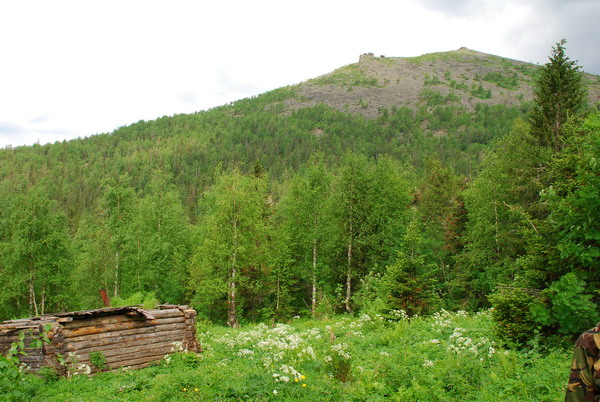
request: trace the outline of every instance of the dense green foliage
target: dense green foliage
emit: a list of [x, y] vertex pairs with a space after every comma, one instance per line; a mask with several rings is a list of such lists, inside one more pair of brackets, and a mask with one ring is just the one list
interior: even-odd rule
[[[250, 322], [286, 320], [295, 315], [321, 317], [336, 313], [357, 313], [369, 307], [386, 316], [399, 308], [411, 314], [428, 314], [441, 308], [474, 310], [496, 305], [500, 327], [511, 321], [503, 336], [522, 345], [532, 333], [574, 335], [598, 317], [590, 313], [600, 300], [598, 262], [600, 253], [598, 160], [600, 131], [598, 111], [582, 114], [584, 90], [578, 67], [565, 56], [561, 41], [537, 77], [535, 105], [492, 105], [489, 82], [512, 91], [524, 83], [516, 78], [530, 73], [523, 65], [482, 76], [483, 86], [469, 88], [464, 77], [454, 79], [448, 70], [442, 79], [428, 76], [417, 105], [382, 108], [375, 118], [346, 113], [321, 103], [307, 107], [288, 107], [291, 101], [301, 102], [299, 86], [284, 88], [208, 111], [137, 123], [106, 134], [70, 142], [2, 150], [0, 159], [0, 319], [101, 306], [98, 291], [102, 288], [118, 303], [190, 303], [204, 320], [235, 327]], [[357, 66], [350, 66], [316, 84], [382, 89]], [[482, 102], [467, 108], [457, 94], [472, 90]], [[581, 302], [571, 304], [560, 297], [565, 288]], [[520, 321], [502, 311], [518, 305]], [[576, 323], [568, 322], [568, 310], [576, 310]]]
[[533, 347], [526, 351], [509, 350], [502, 347], [492, 330], [493, 323], [488, 312], [474, 314], [441, 312], [431, 316], [408, 319], [401, 316], [389, 321], [378, 315], [363, 314], [359, 317], [339, 317], [316, 320], [295, 320], [288, 324], [246, 326], [239, 329], [226, 329], [222, 327], [199, 327], [199, 337], [204, 348], [202, 354], [182, 353], [172, 355], [151, 368], [115, 373], [101, 373], [89, 378], [84, 375], [62, 378], [29, 376], [22, 389], [28, 393], [28, 400], [170, 400], [377, 400], [381, 399], [404, 400], [533, 400], [562, 401], [570, 364], [570, 351], [560, 348], [542, 349]]
[[564, 47], [566, 40], [562, 39], [552, 50], [549, 63], [543, 68], [536, 87], [536, 104], [531, 115], [532, 131], [538, 138], [541, 144], [550, 146], [556, 150], [561, 148], [562, 127], [568, 118], [580, 111], [584, 103], [586, 91], [582, 85], [582, 77], [576, 62], [571, 60], [566, 56]]
[[51, 329], [48, 323], [46, 326], [35, 334], [31, 329], [20, 332], [16, 340], [11, 344], [5, 355], [0, 355], [0, 394], [4, 400], [24, 400], [31, 396], [29, 390], [31, 386], [35, 387], [36, 377], [27, 375], [20, 362], [19, 356], [26, 356], [28, 351], [41, 348], [45, 344], [50, 342], [47, 334]]

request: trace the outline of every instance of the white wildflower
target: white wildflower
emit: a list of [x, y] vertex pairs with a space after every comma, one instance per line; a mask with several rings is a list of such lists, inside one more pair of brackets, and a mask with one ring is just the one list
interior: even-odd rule
[[174, 352], [181, 352], [184, 350], [183, 343], [180, 341], [176, 341], [172, 343], [172, 346], [171, 351]]
[[238, 356], [250, 356], [254, 355], [254, 351], [249, 349], [240, 349], [237, 353]]
[[347, 352], [348, 346], [346, 343], [338, 343], [340, 344], [335, 344], [331, 346], [331, 349], [335, 352], [341, 357], [345, 358], [347, 360], [351, 358], [351, 355]]
[[85, 364], [81, 364], [77, 366], [77, 372], [74, 374], [85, 374], [89, 375], [91, 372], [91, 368], [89, 365]]

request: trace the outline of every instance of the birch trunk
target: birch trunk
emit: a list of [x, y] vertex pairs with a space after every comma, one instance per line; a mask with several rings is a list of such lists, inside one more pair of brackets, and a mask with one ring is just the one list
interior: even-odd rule
[[348, 245], [347, 258], [347, 264], [346, 287], [346, 292], [345, 307], [348, 313], [352, 313], [352, 309], [350, 305], [351, 295], [351, 291], [352, 291], [351, 287], [352, 259], [352, 253], [353, 249], [352, 248], [353, 244], [352, 227], [352, 222], [350, 222], [350, 237]]
[[118, 297], [119, 292], [118, 291], [118, 285], [119, 265], [119, 251], [117, 251], [116, 254], [116, 261], [115, 272], [114, 291], [114, 297]]
[[32, 306], [36, 317], [38, 314], [38, 309], [35, 292], [35, 270], [33, 262], [33, 255], [30, 254], [29, 264], [30, 274], [29, 289], [29, 293], [30, 311], [32, 311]]
[[34, 315], [36, 316], [40, 315], [38, 313], [38, 309], [36, 299], [34, 286], [34, 282], [32, 279], [29, 284], [29, 291], [30, 311], [31, 311], [33, 306]]
[[140, 239], [138, 237], [137, 242], [137, 273], [138, 291], [142, 293], [141, 278], [141, 263], [140, 259], [141, 251]]
[[41, 311], [40, 309], [41, 315], [44, 315], [45, 311], [45, 290], [46, 289], [42, 288], [41, 301]]
[[[231, 262], [231, 275], [229, 299], [228, 325], [234, 328], [238, 328], [239, 324], [237, 316], [236, 305], [236, 283], [237, 269], [236, 264], [237, 264], [238, 228], [238, 223], [237, 219], [234, 214], [233, 223], [233, 248]], [[234, 201], [234, 213], [236, 213], [235, 208], [236, 206]]]
[[280, 280], [278, 277], [277, 281], [276, 298], [276, 308], [275, 310], [277, 315], [279, 313], [280, 305]]
[[316, 280], [316, 275], [317, 253], [317, 242], [315, 238], [313, 241], [313, 253], [312, 276], [312, 299], [311, 308], [312, 316], [315, 317], [316, 315], [316, 295], [317, 291]]
[[348, 226], [348, 230], [349, 238], [347, 254], [347, 264], [346, 287], [346, 292], [345, 307], [348, 313], [352, 313], [352, 309], [350, 305], [351, 293], [351, 276], [352, 272], [353, 232], [354, 208], [354, 193], [355, 189], [354, 174], [352, 171], [349, 201]]

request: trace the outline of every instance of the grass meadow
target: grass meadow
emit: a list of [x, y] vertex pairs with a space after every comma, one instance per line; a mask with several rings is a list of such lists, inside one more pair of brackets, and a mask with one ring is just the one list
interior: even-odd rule
[[407, 317], [400, 311], [392, 318], [379, 315], [344, 316], [317, 320], [296, 318], [289, 323], [270, 325], [260, 324], [234, 329], [198, 324], [198, 335], [204, 351], [198, 354], [183, 351], [169, 356], [149, 368], [115, 373], [101, 373], [90, 377], [83, 375], [61, 378], [48, 374], [41, 378], [28, 375], [20, 388], [29, 400], [91, 401], [110, 400], [153, 400], [157, 401], [188, 400], [279, 400], [344, 401], [411, 400], [430, 401], [445, 400], [502, 401], [521, 400], [544, 401], [562, 400], [570, 366], [570, 352], [567, 348], [545, 349], [535, 346], [519, 350], [502, 347], [495, 337], [490, 312], [472, 313], [443, 311], [427, 317]]

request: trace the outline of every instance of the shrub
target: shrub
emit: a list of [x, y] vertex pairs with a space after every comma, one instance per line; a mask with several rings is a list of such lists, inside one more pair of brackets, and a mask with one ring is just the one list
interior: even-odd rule
[[499, 338], [511, 344], [522, 346], [535, 335], [538, 324], [531, 313], [530, 308], [535, 299], [534, 294], [527, 290], [516, 288], [503, 288], [488, 297], [493, 307], [492, 316], [495, 323], [495, 330]]
[[36, 348], [42, 347], [44, 343], [50, 343], [47, 334], [51, 328], [47, 323], [43, 330], [39, 335], [35, 336], [28, 332], [32, 339], [30, 345], [26, 345], [25, 340], [26, 332], [22, 331], [18, 336], [18, 340], [12, 343], [5, 355], [0, 355], [0, 394], [3, 400], [26, 400], [29, 395], [27, 389], [28, 383], [34, 378], [25, 375], [26, 369], [20, 362], [18, 356], [26, 356], [25, 347]]
[[103, 351], [95, 351], [90, 353], [90, 361], [91, 363], [96, 369], [99, 372], [103, 371], [106, 368], [107, 362], [106, 358]]
[[154, 292], [137, 292], [126, 298], [115, 297], [111, 301], [112, 307], [117, 307], [137, 305], [142, 305], [146, 309], [151, 309], [155, 308], [160, 304]]
[[416, 256], [412, 257], [402, 252], [398, 252], [398, 256], [396, 262], [388, 267], [386, 272], [382, 279], [383, 291], [385, 295], [385, 301], [389, 310], [401, 310], [406, 312], [411, 316], [416, 314], [421, 315], [435, 311], [440, 305], [441, 301], [438, 294], [437, 283], [435, 276], [436, 272], [435, 265], [426, 263], [423, 256]]
[[542, 293], [542, 297], [534, 302], [531, 307], [532, 316], [537, 323], [549, 332], [558, 332], [565, 335], [576, 335], [588, 328], [596, 324], [600, 318], [597, 310], [597, 306], [591, 301], [591, 295], [584, 294], [584, 282], [577, 277], [575, 273], [572, 272], [565, 275], [553, 284]]

